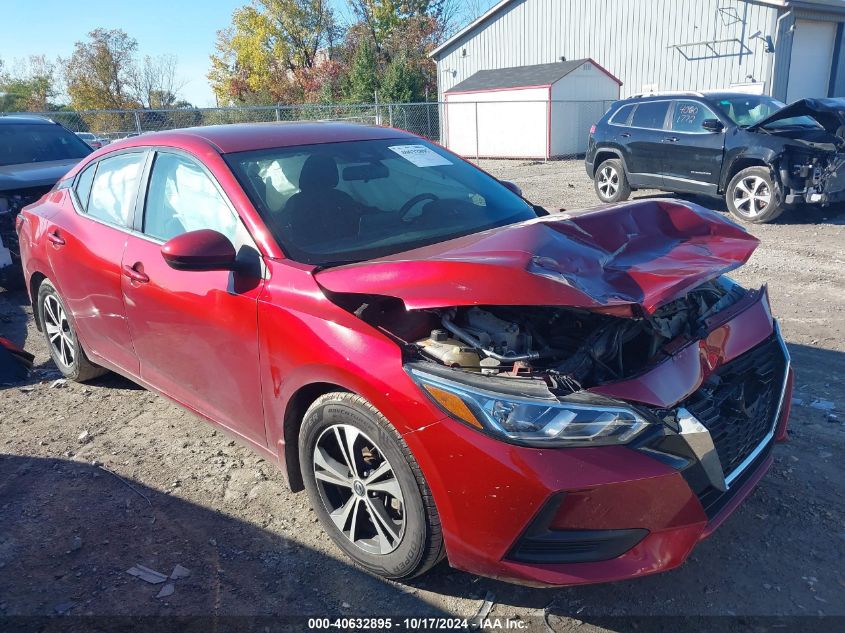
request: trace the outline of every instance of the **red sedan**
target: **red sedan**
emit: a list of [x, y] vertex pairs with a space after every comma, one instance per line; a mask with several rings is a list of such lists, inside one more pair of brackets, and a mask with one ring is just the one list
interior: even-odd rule
[[788, 355], [770, 311], [766, 288], [745, 290], [724, 275], [745, 262], [758, 243], [740, 227], [703, 208], [664, 199], [615, 206], [568, 218], [529, 204], [511, 183], [502, 183], [442, 148], [405, 132], [340, 123], [209, 127], [146, 135], [110, 145], [90, 155], [18, 219], [22, 258], [35, 312], [56, 364], [67, 377], [84, 382], [110, 369], [166, 396], [227, 430], [283, 469], [293, 490], [306, 490], [326, 532], [356, 563], [377, 574], [401, 580], [423, 573], [444, 557], [461, 570], [528, 583], [557, 585], [619, 580], [674, 568], [737, 507], [771, 465], [773, 442], [785, 438], [792, 381]]

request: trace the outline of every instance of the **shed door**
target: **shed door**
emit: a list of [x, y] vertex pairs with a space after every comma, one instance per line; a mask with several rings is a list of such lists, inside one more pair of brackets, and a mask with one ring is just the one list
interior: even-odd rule
[[836, 34], [836, 23], [806, 20], [797, 20], [792, 47], [791, 59], [787, 92], [787, 102], [791, 103], [803, 98], [828, 96], [829, 85]]

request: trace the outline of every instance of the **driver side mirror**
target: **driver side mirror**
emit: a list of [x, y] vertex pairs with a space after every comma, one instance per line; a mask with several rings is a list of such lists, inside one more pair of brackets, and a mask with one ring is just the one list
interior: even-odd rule
[[512, 192], [521, 197], [523, 197], [523, 193], [520, 187], [514, 183], [510, 181], [500, 180], [499, 182], [508, 189]]
[[713, 133], [717, 133], [721, 132], [724, 128], [724, 126], [720, 120], [711, 118], [712, 119], [706, 119], [702, 121], [702, 128], [707, 131]]
[[187, 271], [237, 270], [238, 266], [235, 248], [229, 239], [219, 232], [208, 229], [202, 229], [181, 234], [167, 241], [161, 248], [162, 255], [166, 263], [175, 270]]

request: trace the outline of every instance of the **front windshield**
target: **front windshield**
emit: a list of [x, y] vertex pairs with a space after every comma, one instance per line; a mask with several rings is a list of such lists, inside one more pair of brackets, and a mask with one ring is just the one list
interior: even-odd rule
[[366, 260], [537, 217], [531, 206], [493, 178], [443, 149], [419, 139], [400, 138], [302, 146], [229, 154], [226, 159], [286, 254], [294, 260], [317, 265], [329, 265]]
[[61, 126], [52, 124], [41, 124], [16, 123], [12, 124], [0, 124], [0, 166], [83, 158], [92, 152], [91, 148], [77, 136]]
[[[738, 95], [720, 98], [717, 102], [718, 108], [736, 124], [743, 127], [749, 127], [768, 117], [785, 106], [785, 104], [771, 97], [763, 95]], [[779, 120], [766, 126], [771, 129], [796, 126], [818, 128], [822, 127], [815, 120], [808, 116], [799, 116]]]

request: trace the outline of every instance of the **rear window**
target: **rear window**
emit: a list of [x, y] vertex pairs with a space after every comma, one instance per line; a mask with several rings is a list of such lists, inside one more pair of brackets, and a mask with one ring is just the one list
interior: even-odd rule
[[643, 102], [638, 105], [633, 117], [631, 125], [635, 127], [654, 129], [662, 129], [663, 127], [670, 102], [666, 101], [656, 101], [654, 102]]
[[2, 124], [0, 128], [0, 166], [83, 158], [92, 152], [91, 148], [74, 134], [59, 125], [47, 124]]
[[610, 119], [610, 123], [620, 125], [627, 125], [631, 114], [634, 108], [634, 104], [629, 104], [617, 110]]

